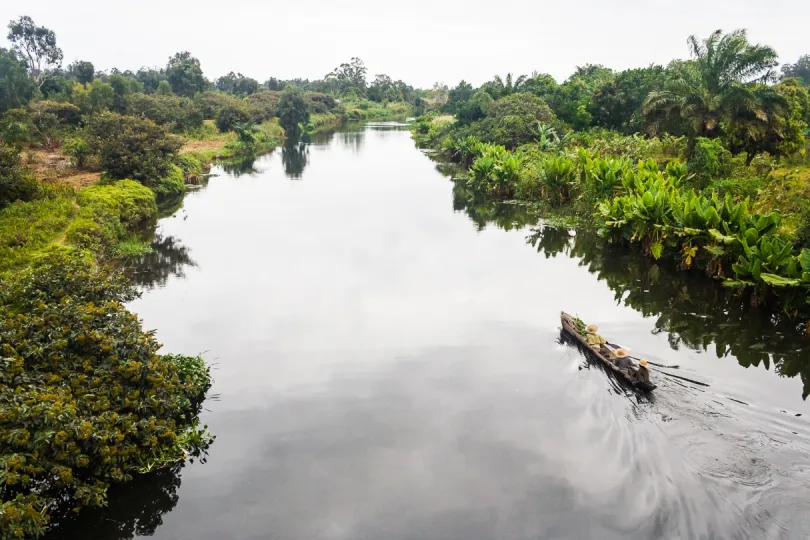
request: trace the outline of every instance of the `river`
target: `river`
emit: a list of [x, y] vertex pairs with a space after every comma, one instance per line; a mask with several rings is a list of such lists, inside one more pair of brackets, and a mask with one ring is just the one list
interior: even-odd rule
[[[111, 492], [109, 508], [85, 515], [57, 537], [109, 540], [148, 536], [160, 539], [494, 539], [807, 538], [810, 534], [810, 447], [807, 426], [810, 350], [789, 319], [748, 308], [749, 301], [731, 296], [704, 278], [658, 266], [590, 236], [545, 226], [523, 208], [498, 205], [471, 206], [428, 156], [416, 149], [406, 129], [393, 123], [342, 130], [241, 164], [216, 168], [207, 186], [186, 196], [182, 208], [159, 222], [153, 253], [134, 268], [145, 294], [131, 305], [169, 352], [202, 353], [214, 364], [215, 384], [202, 419], [218, 437], [206, 461], [148, 476]], [[652, 372], [659, 387], [651, 399], [628, 391], [560, 336], [560, 310], [576, 313], [613, 341], [699, 384]]]

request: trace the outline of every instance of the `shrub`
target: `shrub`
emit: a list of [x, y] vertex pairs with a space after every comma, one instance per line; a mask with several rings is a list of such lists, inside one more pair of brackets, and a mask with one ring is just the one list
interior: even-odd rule
[[538, 136], [538, 125], [543, 124], [555, 125], [558, 123], [554, 115], [542, 99], [530, 94], [521, 93], [508, 96], [486, 106], [486, 118], [472, 123], [462, 129], [460, 135], [471, 135], [489, 143], [502, 145], [509, 149], [513, 149], [524, 144], [535, 141]]
[[138, 229], [153, 220], [157, 212], [154, 193], [139, 183], [131, 180], [124, 180], [106, 184], [99, 184], [87, 187], [78, 194], [77, 201], [80, 206], [113, 215], [130, 231]]
[[730, 173], [732, 164], [732, 156], [730, 151], [726, 149], [721, 140], [700, 137], [696, 139], [695, 146], [692, 156], [688, 162], [689, 172], [694, 175], [697, 185], [701, 188], [705, 187], [709, 180], [726, 176]]
[[44, 100], [35, 102], [31, 104], [30, 108], [35, 122], [37, 121], [37, 117], [48, 115], [53, 115], [56, 119], [58, 123], [67, 125], [76, 126], [80, 125], [82, 119], [81, 110], [76, 106], [67, 102], [60, 102]]
[[169, 174], [163, 178], [158, 180], [152, 188], [159, 200], [170, 198], [175, 198], [181, 195], [185, 192], [185, 178], [183, 170], [178, 165], [171, 165]]
[[708, 185], [704, 191], [705, 195], [710, 196], [714, 192], [721, 196], [729, 195], [736, 200], [743, 200], [747, 198], [755, 199], [759, 191], [762, 187], [762, 183], [760, 179], [756, 177], [743, 177], [741, 178], [726, 178], [709, 181]]
[[34, 199], [39, 193], [39, 185], [33, 177], [26, 171], [21, 168], [20, 163], [20, 156], [17, 150], [5, 144], [0, 144], [0, 209], [11, 203], [19, 200], [24, 201], [29, 201]]
[[99, 154], [101, 165], [111, 177], [119, 179], [128, 178], [135, 179], [146, 185], [153, 185], [155, 181], [168, 175], [170, 167], [182, 143], [176, 138], [167, 136], [164, 131], [151, 120], [113, 114], [106, 114], [95, 117], [90, 124], [91, 147]]
[[76, 209], [71, 198], [65, 197], [56, 197], [23, 203], [18, 202], [0, 210], [0, 272], [19, 268], [38, 256], [42, 250], [52, 242], [58, 235], [62, 234], [76, 213]]
[[270, 120], [275, 116], [277, 107], [280, 99], [280, 92], [265, 91], [253, 94], [247, 97], [245, 101], [251, 117], [255, 122], [259, 123]]
[[220, 132], [224, 132], [233, 131], [236, 124], [242, 124], [251, 121], [251, 116], [246, 106], [240, 103], [239, 105], [233, 104], [229, 104], [220, 109], [217, 113], [215, 119], [215, 123]]
[[310, 115], [309, 110], [303, 97], [303, 94], [299, 88], [292, 86], [288, 86], [282, 93], [277, 112], [280, 124], [289, 137], [297, 137], [300, 133], [300, 126], [308, 123]]
[[33, 140], [35, 128], [30, 112], [25, 109], [11, 109], [4, 114], [0, 119], [0, 139], [4, 143], [20, 150]]
[[[11, 279], [0, 290], [0, 400], [4, 404], [0, 417], [0, 461], [3, 465], [4, 481], [0, 525], [5, 538], [39, 537], [45, 530], [50, 512], [58, 503], [77, 508], [104, 505], [110, 483], [127, 481], [140, 472], [184, 460], [184, 431], [194, 428], [195, 408], [211, 385], [206, 365], [157, 355], [160, 344], [141, 328], [140, 321], [122, 305], [137, 296], [123, 278], [78, 256], [58, 256]], [[196, 440], [204, 447], [213, 440], [206, 434]]]
[[63, 152], [70, 156], [74, 165], [75, 166], [80, 169], [85, 168], [87, 160], [93, 153], [90, 144], [84, 139], [78, 137], [66, 140], [62, 148]]
[[[311, 114], [325, 114], [333, 112], [334, 110], [338, 108], [338, 104], [334, 98], [326, 94], [315, 92], [306, 92], [304, 95], [304, 99], [309, 109]], [[368, 110], [368, 104], [360, 103], [357, 108]]]
[[147, 94], [132, 94], [129, 99], [129, 108], [133, 115], [149, 119], [175, 133], [182, 133], [198, 129], [203, 125], [204, 117], [202, 109], [192, 99], [171, 95]]
[[510, 116], [517, 116], [525, 119], [531, 122], [534, 127], [538, 122], [545, 123], [550, 123], [555, 117], [546, 103], [540, 98], [532, 94], [524, 93], [513, 94], [491, 103], [486, 108], [487, 117], [500, 118], [504, 118]]
[[219, 111], [221, 109], [227, 105], [239, 106], [243, 101], [232, 96], [212, 91], [207, 91], [195, 96], [194, 101], [201, 110], [205, 119], [214, 119]]
[[177, 159], [177, 165], [181, 168], [186, 182], [195, 184], [199, 182], [203, 179], [204, 173], [203, 166], [200, 160], [193, 155], [187, 153], [185, 154], [180, 154]]

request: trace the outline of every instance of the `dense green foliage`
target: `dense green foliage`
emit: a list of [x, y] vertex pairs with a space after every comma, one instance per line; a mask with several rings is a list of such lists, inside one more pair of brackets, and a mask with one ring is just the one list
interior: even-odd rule
[[27, 64], [15, 51], [0, 48], [0, 114], [6, 110], [25, 106], [36, 93], [36, 84], [34, 80], [29, 78]]
[[184, 460], [185, 431], [193, 428], [197, 407], [211, 383], [204, 363], [157, 355], [159, 345], [150, 334], [143, 331], [137, 318], [122, 305], [136, 296], [125, 280], [84, 258], [59, 256], [4, 282], [0, 292], [0, 378], [0, 460], [3, 466], [2, 505], [0, 528], [4, 538], [38, 537], [47, 525], [50, 511], [59, 503], [78, 507], [103, 505], [109, 485], [156, 466]]
[[91, 123], [89, 130], [91, 145], [100, 156], [101, 164], [112, 178], [129, 178], [138, 180], [147, 185], [152, 185], [160, 178], [167, 176], [173, 160], [181, 145], [180, 141], [166, 135], [164, 131], [152, 121], [148, 120], [114, 114], [96, 116]]
[[169, 61], [165, 70], [166, 79], [170, 85], [173, 92], [179, 96], [193, 97], [196, 93], [204, 91], [209, 85], [203, 74], [199, 60], [194, 57], [189, 52], [185, 51], [175, 54]]
[[247, 107], [240, 103], [224, 105], [216, 114], [215, 122], [218, 129], [223, 132], [232, 131], [236, 125], [245, 123], [251, 120], [251, 115]]
[[[66, 233], [67, 240], [73, 245], [102, 254], [109, 254], [119, 242], [126, 240], [130, 234], [139, 231], [155, 219], [157, 214], [156, 195], [152, 190], [133, 180], [122, 180], [114, 183], [91, 186], [81, 191], [76, 199], [81, 208], [77, 217], [71, 224]], [[180, 176], [182, 183], [182, 172]]]
[[810, 237], [810, 204], [800, 204], [810, 192], [807, 133], [810, 96], [798, 78], [773, 81], [776, 53], [768, 47], [749, 43], [744, 30], [726, 34], [716, 32], [703, 41], [690, 37], [691, 60], [615, 73], [601, 66], [586, 65], [561, 84], [544, 74], [499, 77], [477, 89], [463, 81], [449, 93], [442, 111], [456, 114], [453, 122], [433, 114], [418, 118], [413, 127], [416, 142], [439, 150], [441, 155], [466, 169], [457, 177], [457, 195], [470, 201], [516, 199], [579, 218], [581, 223], [592, 223], [611, 242], [639, 245], [644, 253], [655, 259], [669, 257], [685, 269], [703, 267], [709, 275], [733, 286], [754, 290], [752, 302], [774, 301], [791, 313], [808, 312], [810, 251], [801, 249]]
[[29, 201], [35, 198], [39, 191], [38, 183], [25, 171], [20, 166], [20, 158], [18, 152], [14, 149], [4, 144], [0, 143], [0, 209], [16, 201]]
[[294, 86], [289, 86], [283, 91], [278, 106], [277, 112], [279, 119], [279, 123], [290, 137], [297, 137], [301, 131], [301, 125], [308, 123], [310, 114], [305, 101], [302, 91], [298, 88]]

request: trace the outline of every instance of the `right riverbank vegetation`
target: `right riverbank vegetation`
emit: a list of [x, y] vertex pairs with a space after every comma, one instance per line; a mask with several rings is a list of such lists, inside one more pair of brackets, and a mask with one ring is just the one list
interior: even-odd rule
[[464, 81], [449, 91], [440, 109], [419, 117], [412, 128], [418, 145], [434, 150], [441, 159], [456, 162], [455, 188], [472, 202], [483, 200], [513, 201], [537, 206], [541, 214], [597, 231], [610, 242], [634, 246], [653, 259], [672, 259], [682, 270], [700, 270], [727, 286], [750, 296], [751, 303], [775, 305], [801, 322], [810, 314], [810, 152], [808, 141], [810, 118], [810, 55], [777, 69], [777, 53], [769, 47], [750, 43], [745, 31], [717, 32], [705, 39], [688, 38], [690, 59], [618, 72], [596, 64], [581, 67], [561, 85], [547, 74], [498, 77], [476, 89]]
[[158, 470], [174, 469], [189, 459], [202, 458], [214, 438], [197, 419], [211, 382], [210, 367], [201, 357], [158, 353], [161, 345], [124, 306], [139, 294], [116, 268], [128, 257], [146, 255], [158, 213], [175, 208], [187, 190], [203, 182], [212, 160], [261, 153], [308, 133], [337, 126], [348, 120], [389, 119], [419, 111], [429, 95], [381, 74], [369, 85], [365, 65], [356, 57], [318, 81], [269, 79], [264, 83], [234, 72], [210, 82], [204, 75], [199, 61], [186, 51], [170, 57], [165, 67], [98, 72], [90, 61], [76, 61], [66, 67], [54, 32], [24, 16], [8, 24], [10, 48], [0, 48], [0, 365], [0, 539], [39, 538], [50, 527], [73, 518], [83, 507], [104, 507], [109, 487]]

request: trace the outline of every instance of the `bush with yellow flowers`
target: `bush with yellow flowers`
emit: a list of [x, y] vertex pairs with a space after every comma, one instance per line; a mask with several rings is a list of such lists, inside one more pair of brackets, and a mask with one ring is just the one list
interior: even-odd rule
[[196, 415], [211, 383], [209, 369], [201, 358], [157, 354], [160, 345], [123, 304], [137, 295], [122, 276], [78, 255], [59, 255], [27, 271], [0, 282], [0, 503], [0, 539], [39, 537], [47, 528], [51, 511], [66, 504], [76, 508], [104, 505], [109, 484], [128, 480], [138, 473], [173, 464], [209, 445], [213, 439], [204, 428], [198, 430]]

